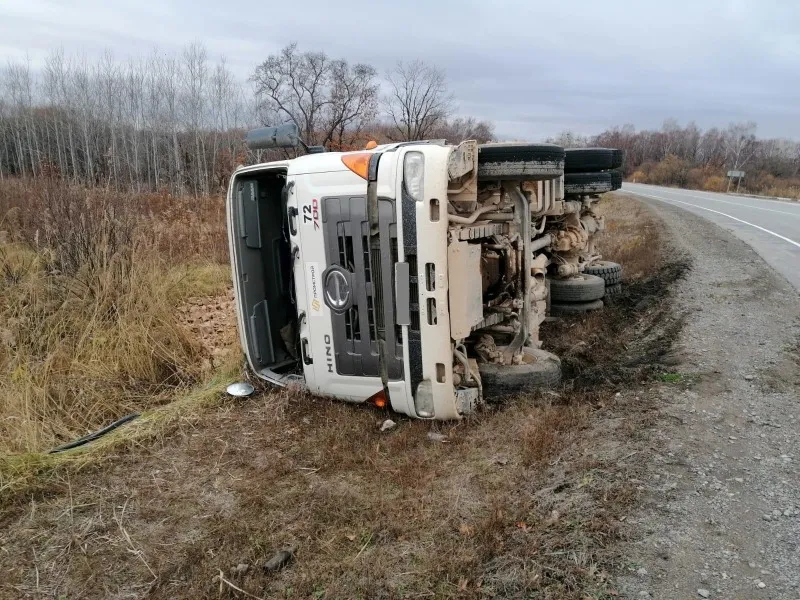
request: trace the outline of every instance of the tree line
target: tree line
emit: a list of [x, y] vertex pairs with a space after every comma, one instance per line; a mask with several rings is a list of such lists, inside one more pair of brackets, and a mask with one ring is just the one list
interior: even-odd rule
[[302, 51], [293, 43], [255, 67], [248, 81], [239, 81], [223, 59], [213, 64], [202, 44], [191, 44], [174, 56], [155, 51], [140, 60], [117, 61], [109, 52], [96, 61], [66, 55], [61, 49], [50, 53], [42, 69], [35, 70], [26, 62], [10, 62], [0, 75], [0, 179], [11, 176], [34, 177], [55, 175], [79, 184], [137, 191], [162, 191], [199, 196], [220, 192], [236, 165], [277, 157], [280, 153], [249, 152], [241, 142], [247, 128], [290, 121], [297, 124], [306, 143], [341, 150], [356, 148], [372, 138], [380, 142], [433, 138], [490, 140], [495, 136], [492, 123], [470, 117], [455, 117], [455, 100], [441, 68], [418, 61], [400, 63], [382, 76], [372, 65], [331, 58], [323, 52]]
[[[456, 115], [456, 102], [441, 68], [419, 61], [401, 62], [382, 75], [371, 65], [332, 58], [323, 52], [302, 51], [292, 43], [255, 66], [247, 82], [237, 78], [223, 59], [212, 63], [204, 46], [195, 42], [174, 55], [154, 51], [142, 59], [118, 61], [108, 52], [94, 62], [56, 50], [49, 55], [42, 68], [34, 70], [27, 62], [10, 62], [0, 73], [0, 178], [54, 176], [84, 185], [136, 191], [167, 191], [173, 194], [210, 195], [223, 190], [235, 165], [287, 156], [280, 152], [249, 152], [242, 142], [246, 128], [294, 121], [308, 145], [323, 145], [332, 150], [355, 149], [372, 139], [380, 142], [440, 138], [456, 143], [464, 139], [491, 140], [495, 137], [492, 122]], [[591, 145], [620, 148], [626, 152], [625, 173], [638, 181], [712, 189], [725, 189], [727, 170], [746, 171], [745, 186], [754, 191], [800, 195], [800, 143], [782, 139], [757, 139], [755, 123], [731, 123], [728, 127], [703, 130], [692, 122], [684, 126], [668, 118], [659, 130], [637, 130], [631, 125], [618, 126], [591, 137], [565, 132], [549, 140], [569, 148]]]

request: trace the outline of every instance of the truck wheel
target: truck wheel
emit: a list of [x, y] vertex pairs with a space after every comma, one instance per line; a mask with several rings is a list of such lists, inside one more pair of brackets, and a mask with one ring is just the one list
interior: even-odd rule
[[[479, 363], [479, 371], [482, 382], [484, 398], [488, 400], [497, 399], [510, 395], [529, 392], [537, 388], [554, 387], [561, 381], [561, 361], [557, 356], [544, 350], [527, 347], [523, 347], [524, 363], [519, 365], [502, 365], [491, 363]], [[502, 347], [497, 348], [502, 351]]]
[[564, 171], [564, 151], [562, 147], [550, 144], [496, 143], [479, 145], [478, 164], [478, 180], [544, 180], [560, 177]]
[[622, 293], [622, 286], [621, 282], [616, 284], [606, 286], [604, 298], [608, 298], [616, 296]]
[[622, 185], [622, 179], [623, 179], [621, 171], [610, 171], [611, 175], [612, 191], [620, 189]]
[[564, 180], [564, 191], [566, 195], [596, 194], [608, 192], [613, 190], [613, 180], [611, 172], [594, 172], [590, 173], [566, 173]]
[[620, 264], [609, 261], [597, 261], [584, 268], [583, 273], [597, 276], [603, 278], [605, 282], [606, 288], [611, 285], [617, 284], [621, 280], [622, 268]]
[[578, 314], [592, 311], [602, 309], [604, 305], [603, 301], [599, 299], [588, 302], [574, 302], [558, 303], [554, 302], [551, 306], [551, 310], [552, 314]]
[[588, 172], [601, 171], [613, 168], [614, 156], [615, 150], [607, 148], [575, 148], [565, 150], [565, 173]]
[[556, 303], [571, 302], [588, 302], [602, 298], [604, 294], [605, 286], [605, 281], [600, 277], [593, 275], [583, 273], [573, 277], [564, 279], [551, 279], [550, 287], [550, 291], [552, 298], [552, 306], [555, 307]]
[[624, 151], [617, 149], [612, 149], [612, 168], [617, 168], [622, 167], [624, 159]]

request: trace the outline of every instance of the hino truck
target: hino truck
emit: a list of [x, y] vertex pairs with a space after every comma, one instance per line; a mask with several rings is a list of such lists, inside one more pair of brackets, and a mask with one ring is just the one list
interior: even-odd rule
[[[467, 416], [488, 399], [559, 383], [560, 359], [542, 348], [538, 330], [548, 311], [548, 291], [555, 280], [572, 282], [567, 299], [595, 303], [604, 293], [595, 276], [582, 273], [599, 255], [593, 254], [589, 237], [603, 225], [590, 209], [595, 186], [564, 200], [564, 148], [547, 144], [500, 143], [480, 145], [471, 140], [454, 145], [435, 140], [386, 144], [355, 152], [325, 152], [313, 147], [303, 156], [237, 168], [231, 179], [227, 199], [227, 220], [240, 339], [249, 366], [258, 377], [279, 386], [298, 385], [316, 394], [358, 403], [372, 403], [415, 418], [447, 420]], [[250, 131], [246, 142], [254, 149], [304, 146], [294, 125]]]

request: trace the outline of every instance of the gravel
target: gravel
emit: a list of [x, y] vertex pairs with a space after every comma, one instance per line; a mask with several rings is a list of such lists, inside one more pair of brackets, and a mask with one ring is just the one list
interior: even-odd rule
[[[749, 246], [708, 221], [673, 206], [654, 202], [648, 203], [666, 226], [666, 237], [674, 242], [676, 252], [691, 259], [692, 268], [685, 280], [677, 283], [676, 310], [686, 318], [679, 342], [681, 364], [674, 370], [689, 375], [687, 384], [658, 383], [654, 390], [662, 405], [646, 489], [638, 510], [627, 519], [632, 539], [623, 549], [626, 559], [645, 568], [648, 576], [621, 574], [617, 580], [624, 597], [635, 598], [643, 587], [655, 598], [722, 597], [800, 599], [800, 473], [793, 459], [800, 453], [800, 427], [796, 426], [800, 385], [800, 304], [797, 290], [767, 266]], [[668, 562], [659, 557], [668, 552]]]

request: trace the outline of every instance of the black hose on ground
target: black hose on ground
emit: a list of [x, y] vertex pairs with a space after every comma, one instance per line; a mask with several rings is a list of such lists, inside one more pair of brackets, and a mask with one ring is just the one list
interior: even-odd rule
[[97, 431], [52, 449], [48, 451], [48, 454], [57, 453], [84, 445], [101, 437], [124, 424], [139, 417], [141, 413], [133, 413], [124, 417]]

